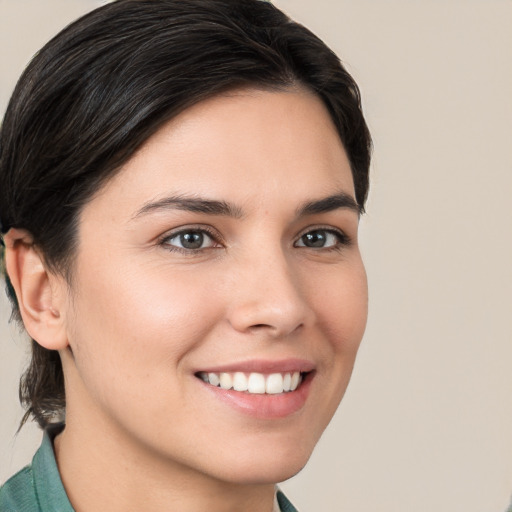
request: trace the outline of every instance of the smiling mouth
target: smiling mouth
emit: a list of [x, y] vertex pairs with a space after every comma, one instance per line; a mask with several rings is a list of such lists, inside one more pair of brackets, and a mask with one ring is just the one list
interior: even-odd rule
[[276, 373], [266, 374], [254, 372], [249, 373], [239, 372], [222, 372], [218, 373], [208, 372], [198, 372], [195, 376], [210, 385], [226, 390], [231, 390], [253, 394], [266, 394], [273, 395], [293, 392], [299, 387], [308, 372], [302, 372], [296, 371], [294, 372]]

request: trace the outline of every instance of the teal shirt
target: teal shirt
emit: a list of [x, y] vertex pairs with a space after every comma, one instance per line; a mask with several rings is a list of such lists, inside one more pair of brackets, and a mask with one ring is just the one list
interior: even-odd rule
[[281, 511], [282, 512], [298, 512], [296, 508], [292, 505], [283, 493], [279, 490], [277, 490], [277, 500], [279, 504]]
[[[53, 438], [63, 428], [59, 425], [59, 428], [46, 431], [41, 445], [34, 457], [31, 464], [27, 466], [10, 478], [0, 489], [0, 512], [74, 512], [67, 496], [60, 477], [53, 450]], [[277, 490], [277, 500], [282, 512], [298, 512], [281, 491]]]
[[62, 429], [61, 425], [60, 428], [46, 431], [41, 445], [33, 458], [32, 463], [24, 468], [9, 479], [0, 489], [0, 512], [74, 512], [67, 496], [60, 477], [53, 450], [53, 437]]

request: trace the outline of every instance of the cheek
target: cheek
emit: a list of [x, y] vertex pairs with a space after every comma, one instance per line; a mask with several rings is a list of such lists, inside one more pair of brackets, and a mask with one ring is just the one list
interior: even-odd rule
[[315, 297], [315, 310], [319, 321], [330, 342], [330, 349], [342, 357], [354, 360], [361, 340], [365, 331], [368, 309], [368, 294], [366, 273], [362, 262], [358, 261], [333, 274], [321, 292]]
[[317, 292], [310, 295], [317, 322], [318, 331], [321, 335], [320, 340], [315, 340], [314, 348], [319, 353], [319, 370], [317, 374], [317, 393], [316, 400], [319, 407], [314, 413], [314, 420], [310, 424], [313, 439], [318, 439], [332, 418], [342, 399], [349, 383], [357, 353], [366, 326], [368, 303], [367, 281], [364, 267], [361, 261], [355, 261], [349, 265], [343, 265], [336, 269], [328, 269], [329, 276], [318, 276], [314, 288]]
[[79, 294], [76, 299], [74, 344], [77, 354], [77, 366], [84, 365], [81, 369], [96, 378], [101, 379], [100, 373], [94, 373], [98, 367], [108, 367], [110, 374], [121, 380], [140, 378], [154, 382], [168, 380], [171, 366], [178, 367], [183, 356], [196, 348], [214, 325], [219, 315], [218, 301], [209, 300], [208, 292], [209, 284], [198, 274], [172, 271], [157, 265], [147, 267], [134, 265], [124, 269], [119, 265], [103, 266], [102, 273], [83, 273], [78, 284]]

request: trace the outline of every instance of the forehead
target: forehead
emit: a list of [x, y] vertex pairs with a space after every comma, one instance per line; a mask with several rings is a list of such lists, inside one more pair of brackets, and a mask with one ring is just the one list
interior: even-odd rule
[[188, 109], [161, 127], [137, 152], [91, 202], [100, 207], [99, 200], [103, 197], [104, 206], [116, 209], [120, 215], [133, 215], [143, 203], [171, 193], [232, 200], [245, 203], [248, 208], [256, 208], [266, 201], [303, 201], [305, 196], [316, 197], [329, 195], [334, 191], [343, 191], [353, 196], [354, 190], [350, 165], [337, 131], [323, 102], [316, 95], [304, 90], [273, 92], [245, 89], [213, 97]]

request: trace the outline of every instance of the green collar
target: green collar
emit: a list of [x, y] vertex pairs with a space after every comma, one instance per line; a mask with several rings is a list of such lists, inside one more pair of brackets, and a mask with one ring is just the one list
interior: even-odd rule
[[57, 425], [50, 428], [45, 431], [42, 443], [35, 455], [32, 462], [33, 478], [35, 489], [36, 497], [42, 511], [53, 510], [61, 512], [74, 512], [63, 486], [58, 469], [53, 449], [53, 440], [57, 434], [62, 431], [64, 425]]
[[280, 489], [277, 490], [277, 496], [276, 494], [277, 499], [281, 512], [298, 512], [296, 508], [293, 506]]

